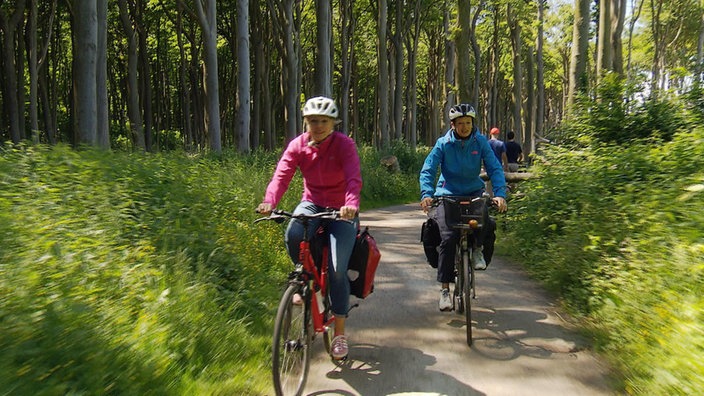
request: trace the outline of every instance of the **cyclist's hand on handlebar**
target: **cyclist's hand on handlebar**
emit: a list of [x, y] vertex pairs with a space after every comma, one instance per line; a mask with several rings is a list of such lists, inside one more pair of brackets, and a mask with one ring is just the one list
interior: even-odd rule
[[420, 205], [423, 210], [423, 211], [427, 213], [433, 202], [433, 198], [429, 197], [426, 197], [421, 200]]
[[352, 220], [356, 215], [358, 210], [356, 207], [350, 206], [342, 206], [340, 209], [340, 217], [345, 220]]
[[264, 215], [268, 215], [272, 212], [273, 208], [271, 204], [269, 203], [261, 202], [256, 209], [256, 212]]
[[501, 197], [496, 196], [492, 198], [494, 204], [499, 212], [506, 212], [507, 210], [507, 205], [506, 200], [502, 197]]

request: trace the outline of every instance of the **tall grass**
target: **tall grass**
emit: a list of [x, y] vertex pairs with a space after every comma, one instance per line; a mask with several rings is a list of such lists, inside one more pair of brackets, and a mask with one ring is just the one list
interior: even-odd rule
[[[63, 395], [68, 394], [260, 395], [270, 393], [269, 358], [271, 323], [281, 286], [291, 266], [283, 248], [283, 225], [253, 225], [255, 207], [261, 199], [279, 154], [260, 152], [245, 156], [229, 153], [220, 157], [190, 156], [183, 153], [155, 154], [111, 153], [91, 150], [77, 151], [64, 147], [5, 147], [0, 153], [0, 363], [1, 394]], [[378, 154], [369, 149], [362, 149], [365, 206], [404, 199], [417, 191], [417, 175], [392, 175], [378, 167]], [[301, 196], [301, 179], [296, 176], [280, 207], [292, 209]], [[375, 192], [374, 199], [367, 198], [369, 188], [388, 183], [386, 194]]]
[[552, 147], [534, 170], [540, 176], [522, 187], [523, 197], [512, 201], [507, 245], [527, 264], [528, 269], [562, 297], [575, 314], [581, 317], [596, 339], [599, 348], [607, 353], [623, 375], [624, 389], [631, 394], [653, 395], [698, 394], [704, 386], [704, 269], [704, 128], [696, 128], [674, 134], [669, 142], [633, 141], [628, 145], [600, 144], [574, 151]]

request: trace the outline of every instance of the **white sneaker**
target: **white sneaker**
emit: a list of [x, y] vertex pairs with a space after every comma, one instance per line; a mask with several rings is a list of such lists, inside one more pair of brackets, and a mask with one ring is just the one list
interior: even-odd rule
[[441, 292], [441, 296], [439, 302], [439, 307], [440, 311], [450, 311], [452, 308], [452, 302], [449, 289], [442, 289]]
[[484, 258], [483, 251], [483, 247], [484, 246], [473, 249], [472, 259], [472, 263], [475, 270], [485, 270], [487, 267], [487, 265]]

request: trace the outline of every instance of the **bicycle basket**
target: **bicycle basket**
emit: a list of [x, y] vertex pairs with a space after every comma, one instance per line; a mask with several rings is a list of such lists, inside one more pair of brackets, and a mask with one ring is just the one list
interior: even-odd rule
[[488, 219], [488, 207], [483, 199], [472, 201], [473, 197], [451, 197], [455, 202], [448, 200], [444, 200], [443, 203], [445, 214], [445, 218], [447, 225], [451, 227], [460, 223], [466, 224], [471, 220], [476, 220], [479, 224], [480, 228]]

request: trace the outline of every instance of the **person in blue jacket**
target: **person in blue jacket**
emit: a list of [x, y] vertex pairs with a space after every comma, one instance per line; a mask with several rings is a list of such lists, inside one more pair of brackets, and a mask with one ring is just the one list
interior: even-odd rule
[[[479, 197], [485, 192], [485, 184], [480, 175], [482, 164], [491, 182], [494, 203], [500, 212], [508, 210], [505, 198], [506, 183], [502, 166], [497, 159], [485, 136], [481, 134], [475, 124], [476, 112], [471, 104], [459, 104], [450, 109], [449, 114], [451, 129], [443, 136], [439, 138], [426, 158], [420, 174], [421, 206], [427, 213], [435, 197], [448, 196]], [[452, 310], [452, 305], [449, 290], [449, 283], [454, 281], [455, 246], [460, 232], [449, 227], [445, 220], [443, 205], [439, 205], [434, 216], [440, 228], [441, 240], [438, 251], [437, 281], [441, 283], [441, 294], [439, 305], [441, 311]], [[472, 264], [476, 270], [485, 270], [493, 255], [496, 224], [491, 220], [483, 228], [483, 235], [479, 236], [472, 257]], [[441, 173], [436, 181], [438, 166]]]

